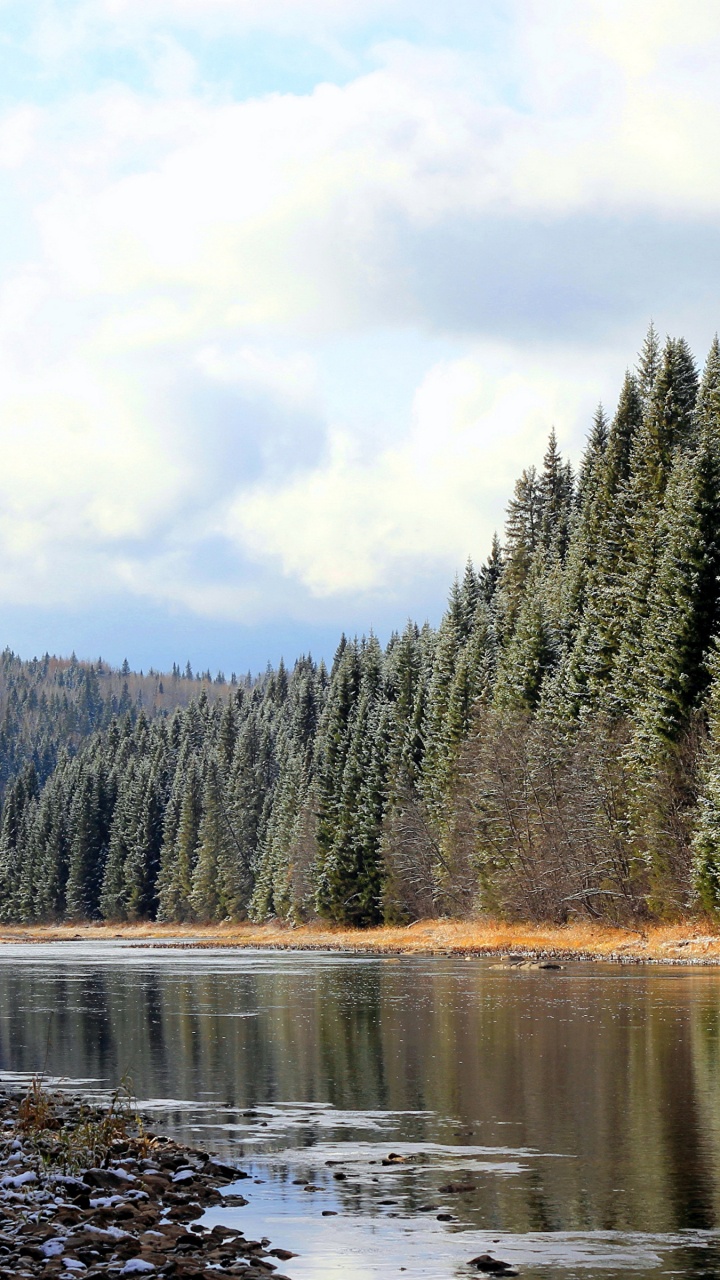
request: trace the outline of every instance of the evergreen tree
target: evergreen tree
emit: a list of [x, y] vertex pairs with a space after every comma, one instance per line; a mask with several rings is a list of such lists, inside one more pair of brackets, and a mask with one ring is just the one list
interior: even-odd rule
[[124, 865], [124, 898], [128, 919], [133, 920], [148, 919], [154, 916], [156, 908], [156, 884], [160, 864], [163, 830], [163, 804], [164, 782], [160, 751], [154, 758], [144, 759], [137, 773], [133, 790], [135, 794], [135, 821], [133, 834]]
[[548, 556], [563, 561], [566, 555], [572, 518], [574, 497], [574, 482], [571, 468], [562, 460], [553, 427], [551, 432], [538, 485], [540, 516], [540, 543]]
[[224, 878], [220, 873], [220, 868], [225, 867], [231, 838], [226, 815], [226, 802], [223, 795], [224, 782], [218, 760], [212, 757], [207, 766], [196, 860], [192, 878], [192, 890], [190, 894], [190, 905], [195, 918], [206, 921], [222, 919], [229, 912], [224, 894]]
[[504, 564], [504, 555], [496, 532], [493, 537], [490, 555], [485, 563], [481, 566], [479, 577], [481, 595], [487, 605], [493, 604], [496, 590], [502, 575]]
[[382, 864], [379, 848], [381, 825], [386, 795], [384, 769], [389, 729], [387, 718], [380, 714], [382, 683], [382, 654], [377, 640], [372, 636], [357, 655], [358, 674], [357, 701], [348, 719], [342, 773], [334, 808], [334, 827], [320, 847], [317, 900], [318, 910], [339, 922], [366, 925], [379, 922], [381, 918]]
[[84, 766], [80, 770], [70, 815], [69, 861], [66, 894], [66, 912], [72, 919], [92, 919], [98, 912], [104, 865], [105, 850], [102, 843], [102, 824], [99, 779], [95, 772]]
[[535, 467], [523, 471], [516, 484], [513, 497], [508, 505], [505, 534], [504, 565], [497, 594], [498, 628], [503, 640], [512, 633], [540, 538], [542, 515], [542, 497]]
[[708, 656], [708, 671], [711, 679], [706, 706], [708, 727], [706, 742], [701, 756], [699, 774], [700, 789], [692, 841], [694, 886], [700, 903], [707, 912], [716, 913], [720, 910], [720, 646], [716, 639]]
[[190, 896], [201, 817], [202, 795], [202, 781], [196, 757], [186, 754], [179, 765], [165, 822], [160, 875], [158, 881], [158, 919], [181, 922], [191, 918]]
[[643, 404], [647, 404], [651, 398], [661, 363], [661, 344], [656, 330], [652, 321], [651, 322], [639, 356], [637, 370], [637, 382], [639, 391]]

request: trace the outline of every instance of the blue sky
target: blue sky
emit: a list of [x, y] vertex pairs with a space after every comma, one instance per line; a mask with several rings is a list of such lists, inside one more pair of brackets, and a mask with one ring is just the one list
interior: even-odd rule
[[420, 0], [66, 0], [0, 0], [0, 585], [4, 642], [26, 655], [49, 650], [165, 668], [174, 660], [240, 672], [307, 651], [330, 657], [340, 630], [387, 632], [410, 616], [438, 621], [453, 573], [485, 556], [519, 469], [540, 459], [550, 427], [575, 461], [598, 399], [609, 409], [652, 316], [660, 332], [684, 333], [702, 360], [717, 326], [720, 289], [719, 10], [704, 0], [503, 0], [433, 4]]

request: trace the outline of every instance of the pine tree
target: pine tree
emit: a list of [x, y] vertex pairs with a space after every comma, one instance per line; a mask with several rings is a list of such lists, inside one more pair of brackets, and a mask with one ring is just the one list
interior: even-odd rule
[[66, 908], [66, 890], [69, 855], [69, 820], [68, 783], [69, 762], [65, 753], [59, 760], [55, 770], [43, 789], [39, 799], [32, 836], [35, 846], [35, 855], [37, 868], [36, 909], [37, 918], [41, 920], [63, 918]]
[[186, 751], [178, 765], [172, 796], [166, 812], [160, 874], [158, 878], [158, 919], [180, 922], [189, 919], [191, 915], [190, 899], [193, 872], [201, 818], [202, 792], [202, 781], [196, 757]]
[[695, 454], [678, 458], [669, 484], [660, 533], [663, 547], [652, 588], [639, 678], [645, 690], [639, 712], [642, 739], [674, 744], [687, 724], [689, 713], [699, 705], [709, 679], [704, 659], [720, 620], [717, 597], [720, 578], [720, 452], [708, 435]]
[[3, 811], [0, 833], [0, 916], [4, 921], [21, 920], [25, 917], [22, 909], [23, 871], [28, 852], [28, 831], [31, 812], [36, 804], [39, 790], [36, 771], [32, 764], [27, 764], [8, 791]]
[[440, 624], [433, 655], [432, 672], [428, 686], [423, 729], [424, 750], [420, 791], [430, 811], [439, 819], [443, 810], [445, 797], [446, 763], [449, 751], [448, 724], [448, 710], [459, 657], [464, 639], [462, 610], [455, 587], [451, 593], [447, 610]]
[[695, 407], [697, 430], [699, 436], [708, 431], [713, 433], [719, 429], [720, 419], [720, 342], [716, 333], [711, 346], [703, 372]]
[[540, 592], [529, 592], [520, 612], [514, 635], [506, 645], [499, 662], [494, 704], [499, 710], [507, 712], [534, 711], [539, 704], [544, 680], [548, 677], [558, 653], [553, 644]]
[[334, 804], [335, 825], [330, 840], [320, 847], [321, 858], [318, 870], [317, 906], [320, 912], [339, 922], [366, 925], [379, 922], [381, 918], [382, 864], [380, 853], [381, 822], [386, 798], [385, 763], [389, 734], [388, 718], [380, 712], [382, 685], [382, 653], [376, 639], [372, 637], [362, 645], [358, 663], [360, 675], [357, 703], [349, 720], [342, 774]]
[[492, 542], [491, 551], [486, 561], [481, 567], [479, 577], [481, 595], [487, 605], [492, 605], [504, 566], [504, 558], [498, 535], [494, 532]]
[[153, 757], [143, 759], [135, 780], [135, 824], [124, 866], [124, 899], [129, 920], [153, 919], [156, 909], [156, 884], [160, 865], [163, 831], [163, 804], [164, 782], [162, 762], [162, 747]]
[[542, 499], [535, 467], [523, 471], [515, 486], [513, 497], [508, 505], [505, 534], [504, 565], [497, 592], [497, 610], [499, 634], [504, 641], [512, 633], [539, 542], [542, 517]]
[[127, 918], [125, 866], [133, 841], [137, 824], [136, 809], [137, 800], [136, 787], [136, 764], [133, 758], [126, 771], [119, 788], [110, 829], [108, 855], [105, 866], [99, 902], [100, 910], [105, 920], [123, 920]]
[[551, 432], [538, 484], [540, 515], [540, 543], [548, 557], [563, 561], [567, 552], [574, 501], [574, 483], [572, 471], [563, 461], [557, 443], [554, 427]]
[[71, 919], [92, 919], [98, 912], [104, 865], [105, 850], [102, 843], [98, 775], [86, 767], [81, 767], [70, 814], [69, 861], [66, 894], [66, 910]]
[[685, 342], [668, 339], [640, 430], [635, 441], [626, 496], [627, 508], [628, 549], [632, 558], [623, 582], [624, 610], [619, 598], [615, 599], [621, 630], [613, 682], [613, 693], [618, 710], [633, 712], [644, 694], [640, 677], [644, 630], [647, 623], [650, 595], [661, 549], [659, 532], [666, 489], [676, 452], [691, 447], [694, 435], [695, 405], [698, 383], [694, 363]]
[[706, 704], [707, 720], [707, 739], [701, 756], [699, 774], [699, 791], [692, 842], [694, 887], [701, 906], [707, 911], [713, 913], [720, 911], [720, 645], [716, 638], [709, 653], [707, 665], [711, 681]]
[[586, 448], [583, 456], [578, 479], [576, 501], [579, 511], [583, 512], [596, 503], [598, 492], [602, 484], [605, 458], [609, 437], [609, 423], [601, 403], [596, 410]]
[[661, 363], [661, 349], [659, 337], [651, 320], [638, 360], [637, 373], [637, 383], [643, 404], [647, 404], [650, 400]]
[[223, 850], [229, 839], [223, 794], [224, 782], [217, 758], [211, 758], [207, 766], [203, 797], [202, 816], [199, 828], [197, 854], [192, 880], [192, 890], [190, 894], [190, 904], [194, 917], [202, 921], [222, 919], [228, 912], [223, 897], [223, 886], [219, 873]]

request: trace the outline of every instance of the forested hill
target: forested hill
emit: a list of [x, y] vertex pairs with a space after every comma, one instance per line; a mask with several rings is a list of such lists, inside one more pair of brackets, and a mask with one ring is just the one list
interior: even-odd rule
[[97, 916], [112, 920], [155, 917], [170, 921], [313, 916], [363, 924], [484, 909], [533, 918], [606, 917], [618, 920], [720, 907], [720, 346], [715, 339], [701, 374], [684, 339], [659, 344], [651, 328], [634, 372], [626, 374], [612, 420], [598, 408], [577, 476], [559, 454], [553, 434], [539, 470], [529, 466], [514, 486], [502, 545], [497, 539], [479, 572], [469, 563], [437, 631], [409, 624], [382, 648], [376, 639], [341, 640], [330, 672], [307, 658], [239, 686], [174, 678], [133, 677], [70, 664], [22, 664], [10, 654], [4, 658], [2, 763], [8, 782], [0, 831], [0, 914], [5, 921]]
[[[95, 663], [52, 657], [24, 661], [8, 649], [0, 653], [0, 801], [7, 787], [25, 765], [31, 764], [38, 782], [43, 783], [56, 766], [61, 755], [73, 755], [84, 740], [99, 729], [108, 728], [115, 719], [134, 721], [142, 709], [150, 719], [188, 705], [203, 689], [212, 701], [227, 692], [225, 676], [219, 671], [214, 678], [209, 671], [193, 675], [189, 662], [182, 671], [176, 664], [167, 676], [151, 670], [146, 674], [131, 672], [127, 661], [117, 670], [100, 660]], [[233, 674], [230, 685], [238, 683]], [[249, 675], [244, 684], [253, 684]]]

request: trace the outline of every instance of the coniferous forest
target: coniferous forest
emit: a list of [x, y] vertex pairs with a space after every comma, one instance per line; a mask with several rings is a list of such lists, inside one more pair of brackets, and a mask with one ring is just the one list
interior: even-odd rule
[[683, 338], [659, 341], [651, 326], [635, 370], [626, 374], [612, 418], [598, 408], [577, 474], [561, 456], [552, 433], [541, 465], [522, 471], [509, 502], [505, 529], [478, 570], [469, 562], [437, 630], [409, 622], [383, 649], [376, 638], [341, 639], [330, 670], [308, 657], [255, 678], [195, 677], [189, 667], [161, 677], [55, 658], [24, 662], [7, 651], [0, 659], [0, 918], [5, 921], [77, 919], [193, 921], [319, 917], [359, 925], [483, 911], [536, 920], [581, 917], [619, 922], [720, 909], [720, 344], [714, 340], [702, 372]]

